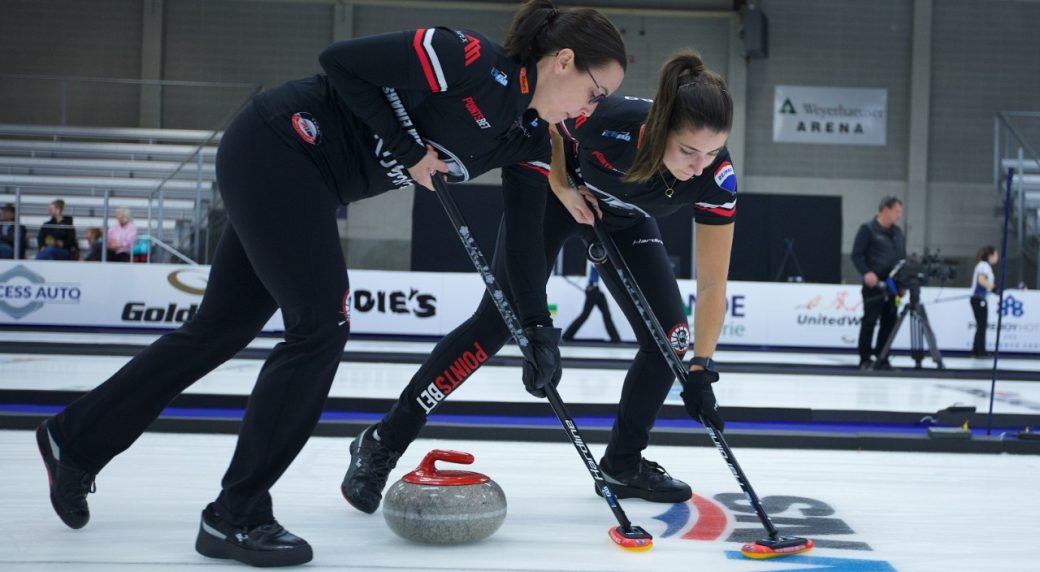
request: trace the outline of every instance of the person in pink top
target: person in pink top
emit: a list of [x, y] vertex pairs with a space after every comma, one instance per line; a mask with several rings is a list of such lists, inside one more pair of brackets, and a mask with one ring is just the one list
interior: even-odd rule
[[127, 208], [121, 207], [116, 209], [115, 216], [116, 221], [109, 225], [107, 235], [108, 253], [107, 260], [117, 262], [129, 262], [131, 257], [131, 251], [138, 238], [138, 231], [136, 226], [132, 221], [132, 216]]

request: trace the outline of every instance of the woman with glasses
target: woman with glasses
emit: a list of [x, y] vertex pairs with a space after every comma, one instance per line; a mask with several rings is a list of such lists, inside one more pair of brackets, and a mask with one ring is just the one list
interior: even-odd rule
[[[324, 73], [262, 92], [235, 118], [222, 137], [217, 157], [217, 179], [230, 222], [219, 242], [201, 305], [191, 321], [146, 348], [104, 383], [40, 426], [36, 438], [51, 478], [51, 501], [58, 515], [73, 529], [88, 524], [87, 493], [93, 491], [94, 476], [114, 457], [131, 445], [175, 396], [244, 348], [278, 309], [285, 322], [285, 340], [271, 351], [248, 401], [237, 445], [218, 498], [203, 511], [195, 550], [208, 557], [233, 559], [256, 566], [299, 565], [313, 558], [309, 543], [287, 531], [274, 519], [270, 489], [303, 447], [319, 418], [350, 331], [349, 284], [335, 216], [337, 206], [415, 184], [430, 188], [433, 175], [461, 181], [489, 170], [538, 157], [548, 141], [546, 124], [593, 112], [592, 99], [619, 87], [627, 60], [620, 33], [603, 15], [591, 9], [560, 12], [548, 0], [537, 0], [522, 6], [502, 47], [475, 31], [434, 27], [360, 38], [333, 44], [319, 56]], [[541, 376], [551, 375], [556, 346], [550, 337], [532, 335], [542, 346]], [[541, 240], [535, 224], [514, 230], [525, 243]], [[507, 196], [507, 221], [512, 225], [519, 197]], [[531, 328], [548, 321], [529, 312], [524, 319]], [[534, 209], [543, 209], [544, 197], [529, 194]]]
[[[551, 153], [551, 172], [547, 173], [555, 199], [550, 199], [542, 215], [543, 242], [527, 254], [539, 262], [539, 271], [517, 276], [503, 262], [514, 256], [507, 231], [500, 234], [493, 267], [512, 300], [520, 307], [547, 307], [545, 288], [549, 270], [566, 240], [577, 235], [590, 244], [596, 240], [590, 225], [595, 218], [609, 232], [631, 269], [677, 353], [686, 354], [691, 340], [683, 303], [655, 218], [691, 208], [696, 225], [697, 295], [694, 359], [684, 400], [692, 417], [705, 416], [721, 429], [723, 425], [710, 384], [718, 378], [711, 358], [721, 331], [736, 202], [736, 179], [725, 143], [732, 124], [732, 101], [722, 78], [705, 68], [696, 52], [680, 52], [664, 63], [655, 100], [613, 96], [602, 98], [594, 115], [577, 117], [558, 124], [552, 147], [544, 149], [548, 160]], [[372, 513], [378, 505], [388, 473], [425, 424], [428, 415], [469, 376], [454, 376], [451, 365], [461, 358], [480, 365], [503, 346], [510, 336], [493, 302], [485, 294], [474, 315], [441, 340], [387, 415], [363, 434], [380, 434], [380, 445], [367, 450], [352, 446], [351, 466], [342, 485], [345, 497], [355, 506]], [[624, 383], [617, 417], [600, 467], [617, 497], [636, 497], [655, 502], [681, 502], [691, 498], [691, 488], [642, 456], [657, 414], [675, 378], [620, 283], [615, 269], [605, 264], [598, 267], [602, 279], [632, 325], [640, 346]], [[525, 187], [528, 193], [550, 193], [543, 178], [505, 178], [505, 186]], [[527, 162], [522, 168], [544, 171], [544, 162]], [[544, 397], [544, 389], [527, 385], [532, 394]], [[567, 181], [568, 170], [577, 184], [576, 190]], [[354, 466], [366, 466], [364, 474]]]

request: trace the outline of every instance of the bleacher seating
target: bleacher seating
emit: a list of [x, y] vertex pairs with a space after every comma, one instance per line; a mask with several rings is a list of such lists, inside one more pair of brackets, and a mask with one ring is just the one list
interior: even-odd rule
[[48, 217], [47, 206], [53, 199], [65, 200], [65, 214], [74, 217], [77, 235], [82, 237], [87, 227], [105, 227], [107, 199], [109, 223], [114, 220], [114, 210], [119, 207], [129, 208], [140, 231], [168, 236], [188, 236], [215, 201], [215, 156], [220, 134], [202, 130], [80, 127], [0, 124], [0, 203], [18, 203], [20, 222], [29, 228], [31, 257], [35, 252], [35, 232]]

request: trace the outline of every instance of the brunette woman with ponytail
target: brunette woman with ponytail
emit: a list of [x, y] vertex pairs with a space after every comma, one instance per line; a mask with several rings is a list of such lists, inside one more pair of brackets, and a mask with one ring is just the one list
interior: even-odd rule
[[[613, 96], [606, 99], [593, 117], [559, 123], [554, 132], [550, 184], [555, 195], [578, 224], [596, 223], [609, 233], [634, 274], [659, 322], [669, 333], [674, 351], [685, 356], [691, 342], [684, 305], [655, 219], [691, 206], [696, 226], [697, 300], [694, 317], [693, 355], [683, 399], [691, 418], [707, 417], [720, 430], [724, 425], [711, 386], [718, 378], [712, 359], [724, 319], [725, 295], [736, 208], [737, 182], [725, 143], [732, 125], [733, 105], [724, 80], [706, 67], [696, 51], [682, 51], [671, 56], [662, 67], [654, 100]], [[610, 478], [618, 497], [633, 496], [660, 502], [677, 502], [690, 498], [691, 490], [685, 483], [671, 477], [660, 466], [641, 457], [656, 417], [675, 379], [630, 300], [613, 266], [602, 264], [599, 269], [603, 281], [628, 318], [640, 347], [626, 378], [612, 435], [600, 466]], [[592, 230], [576, 224], [586, 242], [596, 240]]]

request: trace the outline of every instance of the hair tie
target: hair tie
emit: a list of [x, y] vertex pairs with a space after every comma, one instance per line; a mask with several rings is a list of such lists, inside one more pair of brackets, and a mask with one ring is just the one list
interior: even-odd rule
[[698, 81], [691, 81], [679, 85], [677, 89], [677, 91], [689, 86], [692, 86], [697, 85]]

